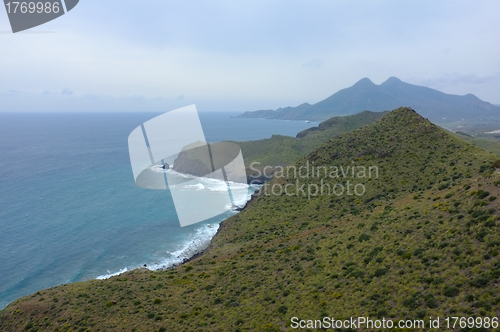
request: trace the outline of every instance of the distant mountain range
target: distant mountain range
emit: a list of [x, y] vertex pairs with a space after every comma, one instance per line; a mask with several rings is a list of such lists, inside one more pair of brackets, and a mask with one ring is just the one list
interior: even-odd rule
[[495, 120], [500, 121], [500, 107], [481, 100], [473, 94], [468, 94], [463, 96], [447, 94], [430, 88], [406, 83], [395, 77], [391, 77], [382, 84], [377, 85], [367, 78], [362, 79], [352, 86], [341, 90], [329, 97], [313, 105], [305, 103], [295, 107], [280, 108], [276, 110], [261, 110], [250, 112], [245, 112], [237, 117], [244, 118], [255, 118], [322, 121], [334, 116], [351, 115], [366, 110], [374, 111], [376, 112], [390, 110], [403, 106], [409, 106], [425, 117], [436, 123], [451, 122], [461, 120], [472, 120], [479, 122]]

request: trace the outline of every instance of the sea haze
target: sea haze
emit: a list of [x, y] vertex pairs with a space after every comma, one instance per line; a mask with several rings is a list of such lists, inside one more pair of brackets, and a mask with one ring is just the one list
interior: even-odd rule
[[[151, 268], [177, 263], [204, 247], [216, 232], [218, 223], [235, 212], [229, 212], [202, 223], [181, 228], [177, 219], [169, 191], [144, 190], [135, 185], [129, 160], [127, 140], [129, 134], [135, 127], [159, 114], [149, 113], [77, 114], [3, 114], [0, 119], [0, 309], [21, 296], [60, 284], [104, 277], [147, 264]], [[317, 124], [298, 121], [247, 119], [230, 118], [237, 113], [200, 113], [200, 118], [208, 141], [233, 140], [255, 140], [278, 134], [295, 136], [298, 132]]]

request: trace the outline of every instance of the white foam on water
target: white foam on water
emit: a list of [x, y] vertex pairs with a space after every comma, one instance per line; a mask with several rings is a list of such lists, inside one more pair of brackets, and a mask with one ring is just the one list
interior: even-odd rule
[[[108, 273], [97, 276], [96, 279], [107, 279], [136, 268], [146, 268], [150, 270], [168, 269], [183, 263], [183, 262], [191, 257], [204, 251], [209, 245], [211, 240], [219, 228], [219, 224], [206, 224], [200, 226], [189, 239], [180, 244], [177, 250], [170, 252], [165, 252], [165, 257], [158, 262], [137, 266], [126, 267], [116, 272], [107, 271]], [[189, 179], [198, 179], [199, 183], [195, 184], [185, 185], [182, 183], [174, 185], [186, 190], [187, 191], [192, 191], [207, 190], [217, 192], [228, 191], [228, 183], [231, 187], [235, 206], [226, 206], [227, 210], [237, 214], [237, 208], [243, 208], [250, 199], [253, 192], [261, 186], [255, 185], [250, 185], [243, 183], [227, 182], [220, 180], [211, 178], [197, 177], [176, 172], [172, 169], [164, 170], [161, 166], [155, 165], [150, 169], [157, 172], [171, 172], [177, 176]]]
[[111, 278], [112, 277], [123, 273], [128, 271], [128, 269], [126, 267], [117, 272], [111, 273], [108, 269], [108, 274], [101, 275], [96, 277], [96, 279], [102, 280]]
[[208, 247], [212, 238], [217, 232], [219, 225], [217, 224], [206, 224], [196, 230], [194, 236], [180, 245], [176, 251], [165, 253], [168, 255], [161, 262], [148, 265], [147, 268], [151, 270], [166, 269], [176, 266], [182, 263], [193, 256], [202, 252]]

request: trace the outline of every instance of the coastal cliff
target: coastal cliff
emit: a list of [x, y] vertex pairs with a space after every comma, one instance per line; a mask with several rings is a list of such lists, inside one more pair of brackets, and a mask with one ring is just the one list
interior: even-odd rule
[[[133, 271], [105, 280], [96, 280], [50, 288], [16, 301], [0, 313], [0, 331], [34, 330], [141, 331], [290, 331], [292, 316], [303, 319], [342, 318], [365, 316], [374, 319], [421, 319], [428, 322], [430, 317], [458, 316], [499, 317], [497, 286], [500, 278], [500, 265], [497, 258], [500, 250], [499, 214], [500, 176], [496, 168], [498, 157], [460, 139], [434, 125], [409, 108], [399, 108], [366, 127], [335, 137], [293, 164], [297, 167], [321, 166], [330, 170], [342, 167], [357, 170], [340, 176], [276, 177], [267, 183], [242, 212], [224, 221], [206, 252], [187, 263], [167, 271]], [[325, 192], [312, 195], [315, 187], [329, 188], [345, 187], [344, 194]], [[365, 189], [362, 194], [348, 194], [346, 180]], [[299, 185], [293, 195], [276, 193], [276, 188]], [[380, 171], [365, 177], [360, 170], [376, 166]]]

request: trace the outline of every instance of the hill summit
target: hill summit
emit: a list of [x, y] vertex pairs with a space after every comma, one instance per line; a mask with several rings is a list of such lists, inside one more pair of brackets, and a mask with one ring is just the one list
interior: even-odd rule
[[331, 96], [313, 105], [305, 103], [295, 107], [280, 108], [276, 110], [262, 110], [244, 113], [237, 117], [248, 118], [255, 118], [322, 121], [334, 116], [351, 115], [366, 110], [377, 112], [391, 110], [403, 105], [409, 105], [418, 110], [420, 114], [436, 123], [450, 122], [465, 119], [471, 119], [475, 121], [500, 120], [500, 107], [481, 100], [472, 94], [468, 94], [463, 96], [447, 94], [430, 88], [406, 83], [395, 77], [391, 77], [379, 85], [374, 84], [369, 78], [364, 78], [348, 88], [340, 90]]

